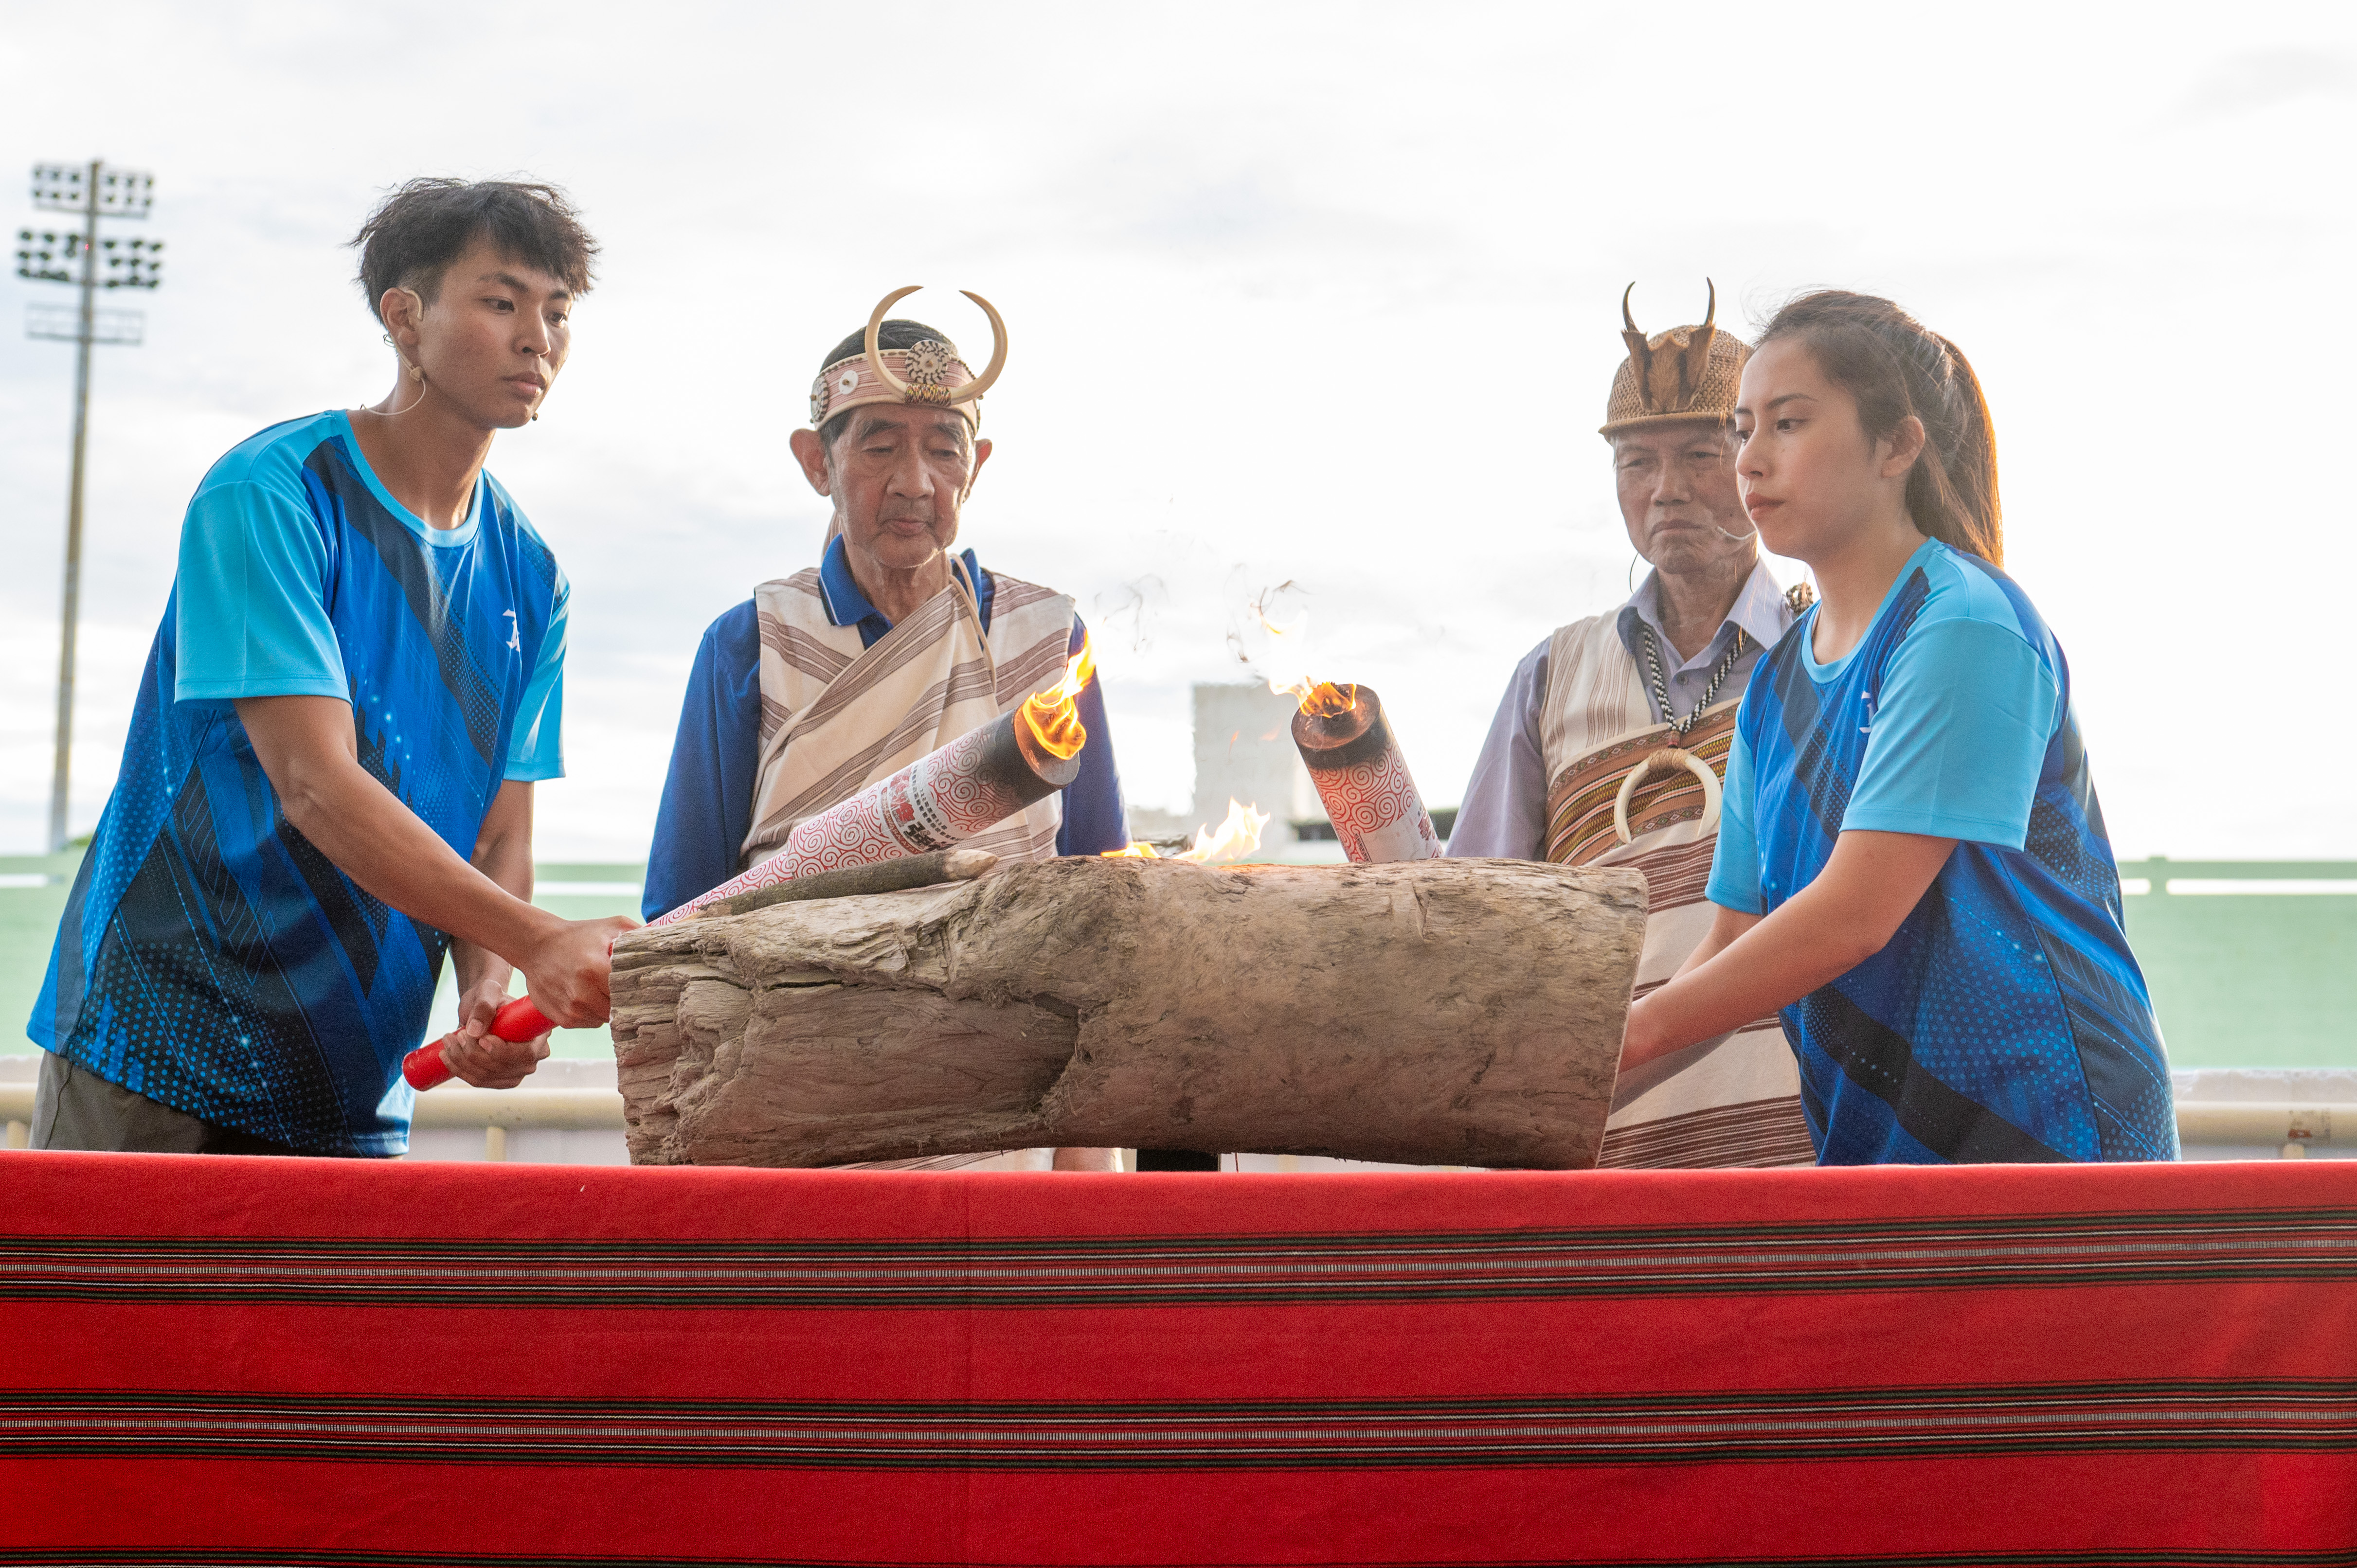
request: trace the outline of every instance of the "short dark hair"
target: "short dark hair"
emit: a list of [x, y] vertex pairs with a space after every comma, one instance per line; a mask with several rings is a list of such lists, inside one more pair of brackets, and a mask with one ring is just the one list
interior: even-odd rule
[[[877, 337], [878, 349], [909, 349], [922, 341], [937, 341], [946, 346], [952, 359], [960, 357], [953, 342], [942, 332], [912, 319], [892, 318], [880, 323]], [[822, 361], [819, 373], [841, 360], [865, 353], [865, 328], [844, 338]], [[846, 427], [853, 409], [833, 416], [818, 428], [823, 446], [829, 450]]]
[[380, 302], [388, 288], [410, 287], [430, 303], [448, 266], [477, 239], [488, 239], [508, 256], [559, 279], [576, 295], [588, 292], [598, 248], [561, 188], [542, 182], [470, 181], [444, 177], [426, 177], [405, 181], [379, 204], [350, 242], [361, 253], [358, 279], [371, 312], [382, 319]]

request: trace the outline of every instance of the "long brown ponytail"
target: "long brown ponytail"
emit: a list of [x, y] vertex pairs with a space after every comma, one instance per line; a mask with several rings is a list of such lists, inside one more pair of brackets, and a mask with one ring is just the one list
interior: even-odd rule
[[1828, 378], [1852, 393], [1868, 439], [1887, 439], [1910, 414], [1922, 422], [1926, 446], [1909, 475], [1904, 497], [1913, 521], [1923, 533], [2002, 567], [2003, 548], [1994, 427], [1976, 375], [1961, 350], [1885, 298], [1827, 289], [1794, 298], [1779, 310], [1760, 336], [1759, 348], [1781, 338], [1795, 338], [1807, 346]]

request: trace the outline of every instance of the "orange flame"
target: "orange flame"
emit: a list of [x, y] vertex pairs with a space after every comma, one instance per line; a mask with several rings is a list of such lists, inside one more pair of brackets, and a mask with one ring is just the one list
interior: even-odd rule
[[[1268, 814], [1241, 804], [1232, 798], [1227, 816], [1217, 831], [1199, 826], [1192, 847], [1169, 858], [1200, 864], [1238, 859], [1257, 852], [1263, 832], [1271, 819]], [[1123, 850], [1102, 852], [1103, 857], [1162, 858], [1150, 843], [1136, 840]]]
[[1029, 696], [1020, 709], [1021, 719], [1041, 748], [1061, 761], [1078, 754], [1088, 737], [1077, 712], [1077, 698], [1094, 672], [1091, 642], [1084, 638], [1082, 648], [1071, 656], [1062, 678], [1053, 686]]
[[1287, 688], [1297, 698], [1301, 711], [1314, 717], [1330, 717], [1348, 713], [1355, 703], [1355, 685], [1339, 686], [1329, 682], [1322, 682], [1305, 691]]
[[1269, 662], [1278, 667], [1278, 672], [1269, 676], [1268, 682], [1271, 692], [1294, 696], [1300, 711], [1314, 717], [1331, 717], [1349, 712], [1355, 699], [1355, 687], [1313, 680], [1306, 671], [1291, 672], [1283, 668], [1287, 660], [1306, 666], [1308, 650], [1305, 644], [1286, 644], [1284, 639], [1298, 635], [1308, 624], [1306, 616], [1288, 625], [1279, 625], [1259, 613], [1260, 625], [1269, 639]]

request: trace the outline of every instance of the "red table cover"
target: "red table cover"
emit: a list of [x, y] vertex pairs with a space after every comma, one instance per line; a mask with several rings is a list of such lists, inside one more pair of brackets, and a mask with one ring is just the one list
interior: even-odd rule
[[2294, 1564], [2357, 1563], [2357, 1164], [1328, 1176], [935, 1175], [627, 1169], [26, 1154], [0, 1156], [0, 1564], [1351, 1563]]

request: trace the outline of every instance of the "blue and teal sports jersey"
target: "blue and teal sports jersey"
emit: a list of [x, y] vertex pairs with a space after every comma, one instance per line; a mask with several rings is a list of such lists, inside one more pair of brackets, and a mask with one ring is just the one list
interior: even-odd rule
[[1915, 833], [1959, 841], [1931, 888], [1880, 953], [1781, 1011], [1799, 1061], [1806, 1111], [1823, 1164], [2169, 1160], [2179, 1153], [2166, 1056], [2147, 991], [2124, 933], [2117, 874], [2071, 703], [2069, 669], [2057, 642], [2018, 585], [1986, 562], [1929, 541], [1909, 560], [1857, 649], [1821, 665], [1811, 647], [1816, 611], [1804, 615], [1757, 669], [1739, 711], [1708, 897], [1726, 908], [1768, 915], [1820, 875], [1844, 829]]
[[28, 1034], [99, 1077], [210, 1122], [319, 1154], [393, 1155], [405, 1149], [412, 1093], [399, 1077], [400, 1058], [422, 1040], [448, 937], [387, 907], [350, 880], [287, 822], [232, 705], [236, 698], [307, 693], [350, 703], [361, 764], [464, 858], [471, 855], [482, 819], [503, 780], [558, 777], [567, 586], [551, 553], [500, 487], [483, 475], [468, 522], [432, 530], [394, 499], [366, 466], [344, 413], [330, 413], [268, 428], [231, 451], [205, 476], [183, 522], [177, 581], [145, 667], [116, 785], [74, 884]]

